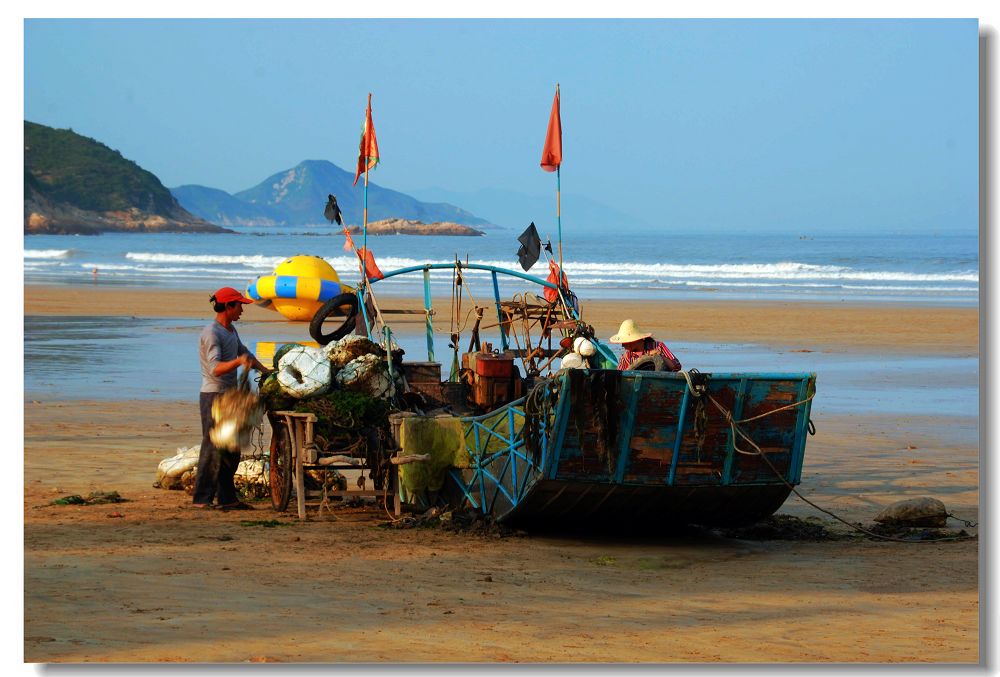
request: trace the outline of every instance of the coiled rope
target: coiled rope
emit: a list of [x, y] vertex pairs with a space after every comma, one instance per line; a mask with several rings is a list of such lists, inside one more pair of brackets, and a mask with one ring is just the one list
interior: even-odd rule
[[[945, 541], [974, 540], [977, 536], [969, 535], [916, 540], [898, 538], [879, 534], [847, 521], [834, 513], [819, 506], [804, 496], [782, 475], [748, 434], [740, 428], [741, 424], [765, 418], [779, 412], [801, 406], [809, 402], [815, 397], [815, 393], [800, 401], [785, 405], [756, 416], [738, 420], [733, 418], [732, 412], [728, 410], [709, 394], [705, 385], [694, 383], [690, 372], [699, 373], [696, 369], [679, 372], [684, 376], [690, 393], [697, 398], [706, 397], [722, 415], [731, 428], [734, 451], [743, 455], [758, 456], [765, 462], [775, 475], [780, 480], [798, 497], [809, 505], [857, 531], [876, 539], [904, 543], [932, 543]], [[741, 438], [752, 447], [752, 451], [739, 448], [736, 443], [737, 437]], [[976, 527], [977, 523], [959, 519], [948, 512], [948, 515], [963, 522], [967, 527]], [[815, 429], [810, 422], [810, 433], [815, 435]]]

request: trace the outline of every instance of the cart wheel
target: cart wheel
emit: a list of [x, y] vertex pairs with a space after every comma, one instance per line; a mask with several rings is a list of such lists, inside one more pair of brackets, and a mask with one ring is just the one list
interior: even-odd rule
[[282, 512], [287, 509], [291, 495], [294, 470], [292, 466], [292, 447], [289, 428], [286, 424], [280, 423], [272, 429], [272, 437], [270, 463], [270, 491], [272, 506], [274, 510]]

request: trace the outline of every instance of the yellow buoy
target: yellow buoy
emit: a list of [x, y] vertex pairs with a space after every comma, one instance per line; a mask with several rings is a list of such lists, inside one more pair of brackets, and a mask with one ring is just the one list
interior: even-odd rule
[[285, 260], [276, 267], [272, 275], [261, 276], [246, 289], [247, 296], [259, 304], [278, 312], [291, 321], [310, 321], [324, 302], [344, 292], [353, 291], [351, 287], [340, 284], [339, 277], [335, 269], [321, 257], [309, 255], [296, 255]]

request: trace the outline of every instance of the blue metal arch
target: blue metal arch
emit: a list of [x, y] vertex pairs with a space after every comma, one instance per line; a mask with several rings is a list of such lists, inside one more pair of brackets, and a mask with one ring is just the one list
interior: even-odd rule
[[[456, 261], [445, 263], [429, 263], [397, 269], [383, 274], [382, 280], [401, 275], [419, 272], [423, 274], [424, 309], [428, 312], [426, 332], [427, 336], [428, 360], [434, 362], [433, 331], [429, 313], [431, 309], [430, 270], [479, 270], [491, 273], [493, 280], [494, 301], [496, 305], [498, 319], [501, 323], [500, 331], [502, 348], [506, 349], [508, 345], [507, 336], [502, 327], [499, 291], [497, 280], [498, 273], [521, 279], [549, 289], [560, 290], [557, 285], [546, 280], [514, 270], [483, 264]], [[617, 359], [609, 348], [599, 341], [594, 341], [596, 349], [607, 360], [617, 363]], [[371, 327], [364, 302], [365, 285], [359, 285], [357, 293], [366, 326]], [[579, 320], [581, 315], [572, 307], [567, 304], [567, 308], [574, 319]], [[377, 337], [371, 337], [369, 328], [369, 338], [376, 341]], [[379, 280], [371, 280], [368, 284], [374, 284]]]
[[[385, 273], [382, 279], [386, 279], [399, 275], [420, 271], [455, 269], [455, 268], [481, 270], [497, 273], [501, 273], [529, 281], [548, 288], [557, 289], [556, 285], [540, 278], [513, 270], [482, 264], [454, 262], [448, 263], [430, 263], [398, 269]], [[372, 280], [373, 285], [378, 280]]]

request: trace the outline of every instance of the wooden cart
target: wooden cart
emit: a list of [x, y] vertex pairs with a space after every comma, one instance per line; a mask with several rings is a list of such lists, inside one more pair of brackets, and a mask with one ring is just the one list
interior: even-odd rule
[[324, 484], [322, 491], [307, 491], [305, 487], [305, 475], [307, 470], [329, 471], [356, 470], [363, 472], [371, 470], [365, 458], [318, 448], [314, 436], [314, 426], [318, 419], [315, 414], [290, 411], [274, 411], [268, 416], [272, 426], [272, 439], [270, 447], [270, 483], [272, 506], [276, 511], [286, 511], [293, 493], [296, 499], [298, 517], [303, 520], [307, 519], [305, 506], [307, 498], [321, 498], [320, 511], [329, 508], [328, 498], [337, 496], [344, 497], [374, 496], [387, 498], [392, 495], [395, 516], [399, 516], [401, 510], [398, 488], [398, 458], [391, 458], [392, 465], [389, 474], [389, 486], [383, 490], [358, 490], [330, 489]]

